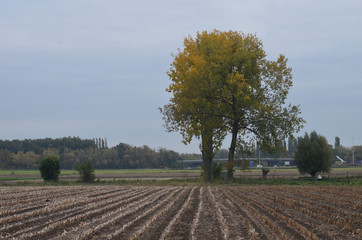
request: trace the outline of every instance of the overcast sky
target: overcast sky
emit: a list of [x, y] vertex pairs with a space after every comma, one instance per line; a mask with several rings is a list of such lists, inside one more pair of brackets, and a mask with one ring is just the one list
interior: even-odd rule
[[[75, 136], [83, 138], [106, 137], [110, 146], [123, 142], [136, 146], [147, 145], [156, 149], [162, 147], [180, 152], [199, 152], [199, 143], [196, 139], [191, 145], [182, 145], [180, 133], [166, 133], [158, 108], [168, 103], [170, 96], [164, 89], [171, 83], [166, 74], [172, 60], [171, 53], [183, 47], [183, 39], [189, 35], [194, 36], [198, 31], [218, 29], [224, 31], [232, 30], [255, 34], [262, 40], [269, 59], [274, 60], [280, 54], [286, 55], [293, 70], [294, 85], [290, 92], [288, 100], [295, 105], [300, 105], [306, 124], [300, 135], [314, 130], [327, 137], [330, 144], [334, 144], [334, 137], [339, 136], [343, 146], [352, 146], [352, 136], [355, 145], [362, 145], [362, 1], [356, 0], [316, 0], [226, 0], [222, 1], [206, 0], [136, 0], [132, 1], [114, 0], [2, 0], [0, 4], [0, 139], [15, 139]], [[227, 148], [228, 142], [223, 146]]]

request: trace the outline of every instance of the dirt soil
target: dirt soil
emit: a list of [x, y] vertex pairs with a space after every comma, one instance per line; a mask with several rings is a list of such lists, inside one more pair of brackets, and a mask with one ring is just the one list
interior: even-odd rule
[[210, 186], [46, 186], [0, 187], [0, 239], [143, 239], [335, 239], [362, 239], [362, 188], [358, 186]]
[[[199, 178], [201, 173], [195, 172], [159, 172], [157, 173], [124, 173], [102, 174], [96, 174], [96, 178], [103, 180], [131, 179], [134, 180], [138, 179], [142, 180], [157, 180], [180, 179], [186, 179]], [[301, 177], [309, 177], [309, 175], [300, 175], [298, 171], [282, 171], [278, 169], [270, 168], [271, 171], [268, 173], [267, 178], [272, 179], [295, 179]], [[322, 177], [337, 177], [358, 176], [362, 176], [362, 168], [358, 169], [351, 169], [333, 170], [327, 174], [322, 174]], [[251, 171], [239, 172], [241, 171], [236, 171], [233, 175], [237, 178], [261, 178], [262, 175], [261, 172]], [[0, 175], [0, 178], [32, 178], [41, 178], [40, 174], [33, 174], [27, 175]], [[60, 180], [79, 180], [79, 175], [75, 174], [71, 175], [60, 176]], [[7, 184], [13, 181], [6, 181]], [[21, 180], [14, 180], [17, 181], [23, 181]], [[0, 182], [0, 183], [4, 183], [4, 181]]]

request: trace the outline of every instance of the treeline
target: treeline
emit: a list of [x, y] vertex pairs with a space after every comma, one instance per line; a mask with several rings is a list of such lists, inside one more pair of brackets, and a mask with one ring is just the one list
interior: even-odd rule
[[55, 149], [60, 152], [64, 151], [66, 149], [75, 150], [93, 148], [98, 146], [98, 140], [81, 139], [78, 137], [63, 137], [65, 138], [50, 139], [52, 138], [38, 139], [12, 140], [0, 140], [0, 150], [7, 150], [12, 153], [25, 152], [33, 152], [36, 154], [42, 154], [43, 151], [47, 149]]
[[[201, 160], [201, 154], [181, 154], [174, 151], [161, 148], [157, 150], [152, 149], [146, 145], [137, 147], [122, 143], [114, 147], [108, 148], [106, 139], [81, 139], [78, 137], [65, 137], [67, 138], [49, 139], [51, 138], [31, 140], [32, 139], [18, 140], [0, 140], [0, 169], [38, 169], [41, 159], [54, 155], [59, 156], [62, 169], [72, 169], [80, 163], [86, 160], [92, 161], [93, 165], [96, 169], [125, 169], [148, 168], [182, 168], [182, 160]], [[240, 153], [235, 157], [251, 157], [258, 158], [260, 153], [260, 158], [265, 158], [294, 157], [294, 152], [297, 145], [297, 140], [291, 140], [282, 142], [280, 153], [272, 154], [259, 150], [258, 146], [249, 148], [249, 154], [245, 153]], [[335, 144], [333, 148], [334, 157], [337, 155], [350, 163], [352, 158], [352, 149], [344, 147], [339, 144]], [[362, 159], [362, 146], [354, 146], [354, 154], [356, 162]], [[228, 150], [222, 149], [215, 154], [215, 159], [228, 159]]]
[[95, 168], [100, 169], [111, 169], [156, 168], [165, 168], [163, 167], [176, 168], [181, 167], [179, 160], [184, 158], [188, 160], [189, 154], [180, 154], [174, 151], [162, 148], [155, 150], [145, 145], [140, 147], [137, 147], [122, 143], [114, 147], [108, 148], [106, 139], [99, 138], [90, 140], [86, 140], [75, 137], [66, 137], [68, 138], [50, 139], [51, 138], [31, 140], [30, 139], [22, 140], [0, 140], [0, 169], [38, 169], [41, 159], [54, 155], [59, 156], [62, 169], [72, 169], [80, 163], [87, 160], [91, 160]]
[[[54, 155], [58, 156], [60, 160], [62, 169], [72, 169], [77, 165], [84, 161], [91, 160], [95, 169], [125, 169], [148, 168], [183, 168], [181, 160], [198, 160], [202, 159], [201, 154], [180, 154], [174, 151], [161, 148], [157, 150], [152, 149], [146, 145], [137, 147], [122, 143], [114, 147], [108, 148], [107, 143], [107, 139], [98, 138], [92, 139], [81, 139], [78, 137], [65, 137], [63, 138], [54, 139], [48, 138], [44, 139], [6, 140], [0, 140], [0, 169], [38, 169], [41, 160], [47, 157]], [[215, 159], [226, 159], [228, 156], [228, 150], [222, 149], [215, 154]], [[261, 158], [267, 155], [261, 151]]]
[[338, 156], [349, 163], [352, 163], [353, 156], [353, 152], [354, 152], [354, 156], [355, 162], [356, 163], [362, 164], [362, 146], [354, 146], [354, 148], [353, 149], [348, 147], [340, 146], [338, 146], [334, 148], [333, 151], [334, 156]]
[[[66, 138], [50, 139], [52, 138], [30, 140], [32, 139], [18, 140], [0, 140], [0, 169], [38, 169], [41, 159], [54, 155], [59, 156], [62, 169], [72, 169], [77, 165], [84, 161], [88, 160], [92, 161], [93, 165], [96, 169], [125, 169], [148, 168], [183, 168], [181, 160], [198, 160], [202, 159], [201, 154], [180, 154], [174, 151], [161, 148], [157, 150], [152, 149], [146, 145], [137, 147], [122, 143], [114, 147], [108, 148], [107, 143], [107, 139], [98, 138], [92, 139], [81, 139], [78, 137], [64, 137]], [[296, 146], [296, 141], [289, 141], [288, 147], [285, 141], [281, 147], [281, 153], [283, 149], [289, 149], [283, 153], [283, 157], [292, 156], [294, 149]], [[228, 150], [222, 149], [215, 154], [215, 159], [228, 159]], [[258, 147], [251, 149], [252, 153], [247, 156], [251, 157], [258, 157], [259, 153]], [[260, 157], [279, 157], [280, 154], [271, 155], [260, 150]]]

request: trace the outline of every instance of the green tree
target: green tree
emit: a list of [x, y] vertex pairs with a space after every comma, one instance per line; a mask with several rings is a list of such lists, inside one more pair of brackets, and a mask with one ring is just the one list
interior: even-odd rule
[[26, 152], [25, 153], [21, 151], [14, 155], [13, 162], [14, 166], [19, 169], [36, 169], [38, 168], [41, 157], [33, 152], [32, 151]]
[[295, 150], [297, 146], [297, 139], [291, 138], [289, 138], [288, 141], [288, 157], [293, 157], [294, 155]]
[[195, 39], [189, 37], [184, 40], [184, 49], [174, 56], [174, 60], [168, 73], [172, 82], [167, 90], [173, 94], [169, 104], [160, 110], [164, 115], [166, 127], [169, 131], [180, 131], [183, 136], [185, 143], [190, 143], [192, 136], [201, 139], [201, 150], [206, 174], [205, 178], [208, 182], [208, 171], [210, 176], [212, 172], [212, 159], [221, 142], [227, 132], [232, 133], [227, 166], [229, 180], [233, 178], [234, 156], [239, 141], [257, 141], [262, 148], [267, 151], [278, 151], [282, 140], [300, 130], [304, 121], [299, 115], [300, 113], [299, 107], [284, 103], [292, 83], [291, 69], [286, 66], [287, 60], [282, 54], [276, 61], [266, 60], [266, 55], [262, 48], [262, 42], [254, 36], [231, 31], [225, 32], [215, 31], [198, 33]]
[[75, 167], [75, 169], [79, 172], [81, 180], [81, 181], [86, 182], [93, 182], [95, 179], [95, 173], [93, 165], [91, 161], [89, 160], [87, 160], [83, 162]]
[[0, 150], [0, 169], [9, 169], [13, 168], [13, 157], [14, 159], [13, 153], [7, 150]]
[[58, 157], [56, 156], [49, 156], [51, 157], [44, 158], [40, 163], [39, 169], [41, 173], [41, 177], [45, 180], [43, 181], [58, 181], [58, 179], [60, 172], [60, 162]]
[[295, 154], [295, 163], [297, 166], [300, 173], [303, 174], [307, 173], [311, 175], [314, 179], [317, 173], [325, 172], [329, 172], [332, 162], [332, 150], [327, 141], [325, 137], [318, 135], [314, 130], [309, 136], [306, 132], [304, 137], [298, 137], [298, 143], [297, 148]]
[[337, 135], [335, 138], [335, 148], [342, 146], [340, 144], [340, 139]]
[[213, 162], [213, 178], [216, 179], [221, 178], [221, 176], [223, 169], [222, 163], [218, 161], [214, 161], [216, 162]]

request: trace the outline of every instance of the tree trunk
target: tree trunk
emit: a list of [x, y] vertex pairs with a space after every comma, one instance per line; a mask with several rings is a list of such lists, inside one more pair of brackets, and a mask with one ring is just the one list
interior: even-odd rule
[[212, 166], [212, 159], [207, 158], [204, 160], [204, 164], [205, 178], [205, 182], [211, 182], [212, 180], [212, 174], [213, 176], [212, 171], [213, 173]]
[[231, 143], [229, 149], [228, 161], [227, 168], [227, 179], [228, 181], [232, 181], [233, 180], [234, 164], [234, 158], [236, 147], [237, 137], [238, 129], [238, 125], [236, 124], [234, 124], [232, 131], [232, 138]]
[[311, 171], [310, 174], [311, 174], [311, 178], [316, 179], [316, 177], [317, 171]]
[[213, 147], [212, 134], [208, 133], [210, 134], [206, 134], [202, 136], [202, 141], [201, 145], [202, 147], [201, 151], [202, 151], [203, 164], [204, 166], [205, 182], [211, 182], [212, 178], [212, 174], [213, 170], [212, 169], [213, 151]]

